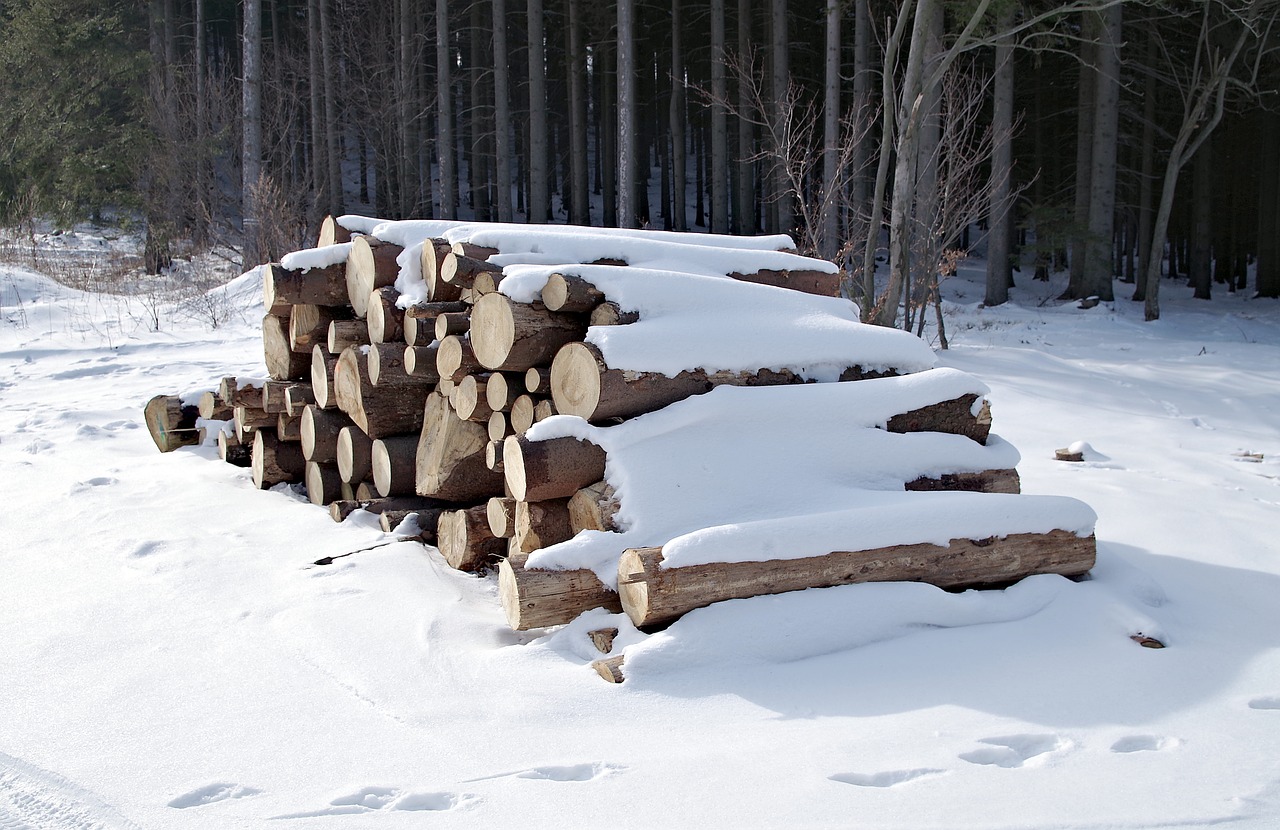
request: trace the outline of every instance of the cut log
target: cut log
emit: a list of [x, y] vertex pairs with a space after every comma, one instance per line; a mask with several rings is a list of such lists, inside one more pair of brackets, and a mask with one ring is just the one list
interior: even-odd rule
[[218, 391], [210, 390], [202, 393], [197, 404], [198, 417], [208, 420], [232, 420], [234, 413], [234, 407], [224, 402]]
[[487, 424], [490, 441], [500, 442], [512, 433], [509, 426], [509, 421], [506, 413], [500, 412], [493, 412], [490, 416]]
[[492, 412], [488, 404], [486, 393], [488, 380], [491, 376], [487, 373], [483, 375], [474, 374], [468, 375], [460, 380], [451, 401], [458, 417], [471, 421], [485, 422], [487, 431], [487, 422]]
[[306, 407], [315, 403], [315, 398], [310, 383], [295, 383], [289, 385], [284, 391], [286, 412], [293, 416], [301, 416]]
[[369, 501], [380, 498], [377, 493], [374, 483], [370, 480], [366, 480], [354, 485], [354, 495], [356, 499], [363, 501]]
[[493, 271], [481, 271], [475, 275], [472, 285], [473, 296], [477, 297], [498, 291], [504, 277], [503, 272], [499, 270]]
[[464, 311], [440, 314], [435, 318], [434, 333], [436, 339], [441, 340], [451, 335], [465, 335], [470, 329], [470, 314]]
[[615, 639], [619, 633], [619, 629], [610, 627], [591, 631], [587, 633], [598, 651], [604, 654], [608, 654], [612, 652]]
[[478, 260], [485, 261], [501, 252], [498, 249], [479, 245], [466, 241], [461, 241], [452, 243], [450, 250], [456, 254]]
[[404, 343], [404, 311], [396, 305], [401, 293], [392, 286], [386, 286], [374, 290], [370, 295], [367, 302], [367, 325], [370, 343]]
[[514, 400], [511, 406], [509, 414], [509, 425], [512, 432], [517, 435], [522, 435], [530, 429], [535, 421], [537, 400], [529, 395], [521, 395]]
[[267, 489], [279, 483], [302, 481], [305, 473], [305, 463], [299, 443], [280, 442], [271, 430], [261, 429], [254, 433], [252, 456], [252, 475], [255, 486], [259, 489]]
[[[349, 426], [340, 430], [337, 442], [336, 462], [342, 481], [354, 484], [370, 480], [372, 469], [372, 440], [357, 426]], [[376, 491], [372, 496], [377, 497]]]
[[590, 313], [589, 322], [591, 326], [605, 326], [624, 325], [634, 323], [639, 320], [639, 313], [635, 311], [622, 311], [620, 306], [613, 302], [605, 302], [595, 307]]
[[235, 434], [223, 430], [218, 433], [217, 438], [218, 454], [220, 459], [227, 463], [240, 467], [250, 467], [252, 463], [252, 445], [241, 441]]
[[500, 473], [504, 473], [503, 460], [503, 446], [504, 442], [501, 440], [491, 440], [486, 448], [485, 462], [487, 468], [495, 472]]
[[347, 300], [357, 317], [366, 318], [370, 295], [375, 289], [394, 284], [400, 270], [396, 260], [403, 247], [368, 236], [360, 236], [352, 239], [344, 276]]
[[423, 245], [420, 262], [422, 275], [427, 287], [429, 301], [434, 302], [454, 302], [459, 300], [462, 286], [448, 283], [440, 279], [440, 264], [442, 259], [452, 251], [448, 241], [438, 240], [427, 240]]
[[309, 406], [304, 409], [300, 430], [303, 453], [306, 460], [324, 463], [336, 462], [337, 456], [338, 437], [342, 429], [355, 426], [349, 417], [337, 410], [324, 410], [314, 406]]
[[498, 564], [498, 585], [499, 597], [509, 626], [515, 630], [525, 630], [569, 623], [583, 612], [596, 608], [603, 608], [615, 614], [623, 610], [618, 594], [606, 587], [590, 569], [562, 570], [526, 569], [524, 555], [514, 555]]
[[372, 472], [376, 490], [383, 497], [415, 495], [416, 471], [415, 466], [418, 435], [406, 435], [376, 439], [372, 445]]
[[293, 381], [284, 381], [270, 380], [263, 383], [261, 399], [261, 408], [268, 413], [279, 414], [286, 414], [288, 410], [287, 391], [294, 386], [307, 386], [307, 384]]
[[182, 446], [194, 445], [200, 440], [196, 423], [200, 412], [196, 405], [184, 405], [179, 397], [162, 395], [151, 398], [144, 407], [144, 420], [151, 436], [158, 449], [163, 453], [171, 452]]
[[313, 348], [310, 370], [310, 379], [316, 406], [322, 409], [336, 409], [338, 404], [334, 390], [334, 376], [339, 358], [324, 346], [318, 345]]
[[541, 399], [535, 404], [534, 411], [534, 423], [540, 422], [556, 414], [557, 414], [553, 401], [546, 399]]
[[273, 264], [264, 269], [264, 305], [268, 313], [278, 313], [286, 305], [308, 304], [330, 306], [348, 306], [346, 290], [346, 263], [305, 270], [286, 269], [279, 265]]
[[232, 407], [237, 406], [263, 407], [263, 393], [264, 381], [258, 381], [240, 380], [232, 376], [221, 378], [218, 393], [224, 403]]
[[470, 307], [465, 303], [456, 301], [415, 304], [406, 309], [403, 321], [403, 336], [408, 345], [426, 346], [435, 340], [435, 327], [437, 318], [442, 314], [466, 312]]
[[297, 417], [291, 416], [286, 413], [279, 413], [276, 417], [276, 432], [277, 436], [280, 441], [296, 442], [301, 442], [301, 434], [300, 430], [301, 422], [301, 416]]
[[796, 559], [755, 562], [718, 563], [681, 567], [664, 568], [661, 547], [626, 550], [619, 561], [619, 591], [623, 607], [635, 625], [648, 627], [669, 623], [690, 610], [721, 601], [798, 590], [868, 582], [899, 581], [923, 582], [951, 590], [1011, 583], [1032, 574], [1049, 573], [1078, 577], [1093, 567], [1095, 559], [1095, 537], [1080, 537], [1068, 531], [1055, 530], [1045, 534], [1020, 534], [980, 540], [954, 539], [946, 546], [914, 544]]
[[584, 279], [573, 275], [551, 274], [541, 292], [542, 301], [548, 310], [580, 313], [589, 312], [605, 300], [604, 294]]
[[568, 505], [571, 527], [574, 534], [583, 530], [608, 531], [618, 530], [613, 518], [619, 510], [619, 504], [614, 488], [605, 481], [601, 481], [578, 490], [569, 500]]
[[592, 662], [591, 666], [601, 678], [610, 683], [619, 684], [626, 680], [622, 670], [625, 659], [624, 654], [601, 659]]
[[978, 415], [974, 416], [973, 409], [978, 399], [978, 395], [968, 394], [956, 399], [937, 403], [890, 418], [887, 424], [887, 430], [894, 433], [939, 432], [962, 435], [982, 444], [986, 443], [991, 427], [991, 417], [989, 403], [983, 401]]
[[476, 571], [491, 564], [504, 555], [506, 548], [505, 540], [494, 536], [488, 527], [487, 506], [482, 505], [461, 510], [444, 512], [440, 515], [437, 528], [437, 546], [448, 564], [455, 569], [466, 571]]
[[414, 510], [420, 510], [425, 511], [439, 509], [440, 503], [434, 500], [417, 497], [392, 497], [361, 500], [357, 499], [346, 499], [335, 502], [330, 505], [330, 512], [335, 521], [341, 522], [356, 510], [363, 509], [372, 514], [379, 514], [391, 510], [407, 511]]
[[275, 413], [270, 413], [260, 408], [241, 406], [236, 406], [234, 412], [234, 418], [235, 430], [242, 439], [259, 429], [275, 427], [279, 416]]
[[535, 366], [549, 363], [564, 344], [581, 340], [586, 335], [587, 323], [583, 316], [549, 311], [538, 305], [518, 303], [500, 293], [484, 295], [477, 302], [471, 314], [470, 338], [477, 360], [485, 367], [492, 370], [524, 371]]
[[277, 380], [305, 380], [311, 365], [307, 355], [294, 352], [290, 344], [289, 332], [290, 322], [289, 318], [269, 314], [264, 316], [262, 324], [262, 334], [265, 363], [270, 377]]
[[326, 339], [326, 345], [329, 351], [334, 354], [339, 354], [350, 346], [367, 345], [370, 341], [367, 320], [351, 319], [334, 319], [330, 324]]
[[772, 270], [766, 269], [749, 274], [733, 273], [727, 276], [742, 281], [773, 286], [826, 297], [836, 297], [840, 296], [841, 274], [806, 270]]
[[905, 490], [918, 492], [939, 491], [959, 491], [1014, 494], [1020, 493], [1020, 477], [1015, 469], [1007, 469], [968, 473], [945, 474], [936, 478], [922, 477], [905, 483]]
[[502, 493], [503, 478], [485, 466], [485, 452], [488, 440], [486, 426], [458, 418], [442, 395], [433, 393], [428, 396], [416, 457], [416, 491], [421, 495], [457, 502], [476, 502]]
[[516, 501], [513, 538], [517, 549], [526, 554], [573, 538], [574, 533], [571, 523], [567, 498], [535, 502]]
[[341, 495], [341, 479], [336, 464], [307, 461], [305, 467], [305, 482], [309, 501], [313, 504], [320, 506], [326, 506], [339, 500]]
[[513, 378], [522, 380], [520, 375], [510, 375], [494, 372], [488, 378], [485, 387], [485, 396], [490, 412], [499, 412], [508, 410], [515, 399], [521, 394]]
[[436, 355], [436, 366], [439, 377], [457, 382], [467, 375], [484, 368], [475, 356], [470, 339], [452, 335], [441, 340], [438, 345]]
[[495, 537], [506, 539], [514, 536], [514, 515], [517, 502], [513, 499], [501, 496], [496, 496], [489, 499], [486, 505], [486, 513], [490, 530]]
[[580, 489], [603, 479], [606, 458], [604, 449], [599, 446], [573, 437], [564, 437], [541, 441], [530, 441], [522, 436], [512, 436], [504, 440], [503, 456], [505, 479], [510, 495], [520, 501], [540, 501], [571, 497]]
[[405, 346], [403, 354], [403, 364], [405, 373], [412, 377], [434, 383], [439, 381], [440, 377], [437, 367], [437, 359], [438, 345], [418, 346]]
[[291, 349], [295, 352], [304, 354], [309, 357], [313, 347], [318, 344], [328, 344], [330, 327], [336, 321], [350, 317], [350, 312], [348, 308], [302, 304], [292, 306], [289, 321], [289, 337]]
[[405, 362], [408, 348], [398, 343], [390, 343], [375, 343], [368, 346], [367, 359], [369, 378], [373, 386], [379, 388], [396, 386], [416, 390], [420, 398], [425, 398], [425, 394], [436, 381], [431, 375], [426, 376], [412, 375], [408, 373]]
[[544, 366], [530, 368], [525, 372], [524, 379], [525, 391], [531, 395], [544, 396], [551, 396], [551, 368]]
[[327, 215], [322, 221], [318, 238], [317, 247], [325, 247], [335, 244], [343, 244], [350, 241], [352, 236], [351, 231], [344, 227], [331, 215]]
[[472, 288], [476, 277], [480, 272], [502, 272], [500, 267], [480, 259], [472, 258], [452, 251], [440, 260], [439, 269], [439, 278], [447, 283], [461, 286], [465, 288]]
[[428, 385], [418, 379], [414, 379], [415, 385], [374, 386], [369, 375], [369, 353], [365, 349], [372, 351], [372, 347], [350, 347], [340, 356], [334, 375], [334, 390], [338, 406], [372, 439], [415, 432], [422, 427], [423, 400]]
[[414, 517], [419, 531], [418, 538], [430, 544], [434, 544], [436, 540], [439, 515], [446, 512], [446, 508], [434, 507], [425, 509], [406, 509], [384, 510], [380, 513], [379, 526], [385, 532], [394, 532], [406, 518]]

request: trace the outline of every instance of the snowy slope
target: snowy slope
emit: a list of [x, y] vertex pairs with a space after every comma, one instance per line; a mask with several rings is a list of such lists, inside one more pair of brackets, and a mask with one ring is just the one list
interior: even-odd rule
[[[1005, 591], [950, 594], [922, 585], [862, 585], [739, 601], [693, 612], [663, 633], [644, 638], [602, 611], [556, 632], [511, 633], [503, 623], [492, 581], [451, 572], [432, 551], [387, 537], [369, 520], [336, 525], [289, 488], [255, 492], [247, 472], [218, 463], [211, 447], [157, 454], [142, 424], [141, 406], [150, 395], [209, 387], [223, 374], [260, 374], [259, 288], [245, 281], [226, 292], [241, 311], [215, 331], [172, 308], [156, 333], [135, 301], [73, 292], [23, 270], [0, 270], [0, 678], [0, 827], [78, 828], [439, 827], [1164, 827], [1222, 823], [1261, 829], [1280, 824], [1280, 550], [1274, 531], [1280, 503], [1280, 306], [1228, 296], [1204, 305], [1167, 283], [1164, 321], [1141, 324], [1141, 309], [1123, 301], [1085, 311], [1047, 301], [1061, 285], [1020, 285], [1009, 307], [977, 309], [982, 290], [962, 277], [947, 284], [952, 345], [940, 362], [972, 373], [989, 387], [997, 433], [1020, 451], [1024, 493], [1078, 497], [1098, 512], [1099, 563], [1088, 582], [1038, 576]], [[595, 656], [584, 632], [608, 622], [623, 629], [629, 680], [610, 687], [586, 666]], [[1052, 461], [1053, 450], [1083, 440], [1094, 450], [1081, 465]], [[1128, 638], [1139, 632], [1167, 641], [1165, 650], [1142, 649]], [[326, 568], [314, 560], [357, 550]]]

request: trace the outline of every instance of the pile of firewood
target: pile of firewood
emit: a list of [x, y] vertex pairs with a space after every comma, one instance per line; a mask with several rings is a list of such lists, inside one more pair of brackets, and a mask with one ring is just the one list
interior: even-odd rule
[[[583, 274], [629, 269], [626, 239], [616, 246], [620, 254], [551, 273], [533, 302], [520, 302], [500, 290], [514, 253], [474, 243], [467, 225], [411, 248], [349, 230], [329, 219], [320, 238], [331, 262], [307, 269], [262, 265], [265, 311], [261, 332], [268, 379], [227, 379], [195, 401], [160, 395], [147, 405], [146, 421], [161, 451], [209, 440], [203, 430], [215, 430], [220, 458], [250, 468], [258, 488], [297, 482], [339, 522], [358, 508], [378, 513], [388, 532], [403, 523], [456, 569], [498, 573], [500, 599], [511, 627], [525, 629], [567, 623], [587, 609], [626, 610], [638, 626], [664, 625], [694, 607], [728, 598], [872, 580], [911, 579], [948, 587], [1009, 582], [1038, 571], [1080, 575], [1093, 565], [1094, 539], [1063, 531], [954, 542], [950, 548], [916, 545], [784, 561], [663, 569], [661, 547], [617, 551], [621, 568], [616, 590], [591, 570], [525, 567], [531, 555], [587, 530], [613, 532], [621, 502], [605, 475], [608, 454], [602, 446], [572, 436], [529, 440], [530, 427], [556, 414], [575, 415], [596, 426], [617, 424], [722, 386], [773, 386], [806, 383], [806, 378], [788, 369], [724, 370], [713, 366], [672, 374], [611, 367], [601, 349], [586, 340], [589, 328], [635, 324], [640, 314], [620, 305]], [[986, 443], [991, 415], [980, 396], [969, 394], [896, 414], [882, 425], [891, 433], [942, 432]], [[782, 252], [761, 250], [759, 269], [736, 269], [721, 276], [832, 297], [839, 295], [839, 277], [828, 264]], [[917, 477], [901, 483], [905, 490], [1018, 493], [1018, 476], [1012, 468]], [[851, 358], [838, 379], [861, 382], [911, 372], [911, 367], [865, 366]], [[426, 287], [424, 301], [405, 302], [396, 286], [411, 257]], [[537, 245], [542, 262], [555, 257], [553, 241]], [[618, 679], [616, 660], [601, 673]], [[726, 262], [753, 256], [738, 249]]]

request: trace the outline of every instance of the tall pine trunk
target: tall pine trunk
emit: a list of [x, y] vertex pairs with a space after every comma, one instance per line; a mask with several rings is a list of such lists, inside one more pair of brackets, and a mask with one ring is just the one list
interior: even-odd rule
[[[1011, 207], [1012, 179], [1012, 157], [1014, 90], [1013, 37], [1005, 35], [995, 45], [995, 73], [993, 79], [992, 151], [990, 193], [988, 217], [989, 229], [987, 259], [987, 274], [984, 303], [988, 306], [1000, 305], [1008, 300], [1008, 289], [1012, 280], [1010, 224], [1007, 220]], [[1010, 31], [1014, 22], [1015, 8], [1011, 5], [998, 12], [997, 27], [1002, 32]]]

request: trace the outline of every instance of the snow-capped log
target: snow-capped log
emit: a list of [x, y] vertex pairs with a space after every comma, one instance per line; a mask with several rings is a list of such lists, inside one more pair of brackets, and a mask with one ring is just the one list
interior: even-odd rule
[[339, 431], [336, 449], [336, 461], [341, 480], [353, 484], [371, 480], [372, 472], [372, 441], [358, 426], [349, 426]]
[[439, 509], [439, 501], [414, 496], [402, 497], [355, 499], [343, 499], [333, 502], [329, 506], [331, 518], [336, 522], [344, 521], [351, 513], [362, 509], [370, 513], [377, 514], [392, 510], [415, 511], [424, 511]]
[[262, 326], [263, 347], [265, 363], [270, 377], [277, 380], [304, 380], [310, 368], [309, 356], [293, 351], [290, 341], [290, 318], [269, 314], [264, 316]]
[[399, 266], [396, 259], [403, 250], [401, 246], [369, 236], [357, 236], [352, 239], [344, 274], [346, 297], [342, 304], [349, 304], [357, 317], [366, 318], [370, 296], [375, 289], [393, 285], [399, 273]]
[[589, 320], [590, 326], [597, 327], [624, 325], [639, 322], [639, 313], [635, 311], [622, 311], [618, 303], [607, 301], [597, 306], [590, 312]]
[[729, 277], [736, 280], [787, 289], [820, 296], [835, 297], [840, 296], [841, 274], [814, 270], [785, 270], [763, 269], [752, 273], [730, 272]]
[[473, 258], [451, 251], [439, 261], [439, 277], [443, 282], [467, 288], [472, 288], [476, 277], [482, 273], [501, 273], [501, 267], [483, 260]]
[[476, 571], [490, 564], [504, 555], [506, 551], [506, 540], [493, 535], [488, 523], [486, 504], [458, 510], [446, 511], [439, 516], [437, 528], [437, 546], [448, 564], [457, 570]]
[[470, 242], [466, 240], [452, 242], [450, 249], [454, 254], [482, 261], [486, 261], [492, 257], [499, 254], [500, 249]]
[[254, 432], [251, 469], [254, 483], [258, 489], [266, 489], [280, 483], [302, 481], [305, 474], [305, 465], [300, 444], [296, 442], [280, 442], [272, 430], [260, 429]]
[[327, 410], [314, 406], [307, 406], [303, 412], [300, 430], [304, 456], [307, 460], [319, 462], [336, 462], [337, 454], [338, 436], [343, 428], [354, 426], [354, 422], [344, 413], [336, 409]]
[[369, 375], [369, 357], [372, 347], [350, 347], [340, 355], [334, 374], [333, 389], [338, 406], [372, 439], [418, 431], [422, 425], [422, 400], [425, 387], [421, 385], [407, 386], [374, 386]]
[[309, 501], [318, 506], [326, 506], [338, 500], [341, 496], [341, 489], [342, 481], [336, 464], [307, 461], [305, 467], [304, 481], [306, 486]]
[[300, 416], [296, 417], [288, 415], [287, 413], [282, 412], [276, 415], [276, 432], [278, 439], [282, 441], [297, 442], [301, 442], [301, 435], [300, 430], [301, 420]]
[[437, 359], [438, 345], [433, 343], [432, 345], [410, 345], [405, 347], [403, 351], [403, 364], [406, 375], [433, 383], [439, 382], [440, 377], [437, 366]]
[[622, 612], [622, 607], [618, 594], [603, 584], [595, 573], [588, 569], [551, 570], [525, 568], [526, 554], [512, 554], [498, 564], [498, 595], [508, 623], [513, 630], [524, 630], [564, 624], [588, 610], [603, 608], [613, 613]]
[[582, 340], [588, 330], [584, 316], [549, 311], [539, 304], [517, 303], [499, 292], [480, 297], [471, 312], [470, 338], [477, 360], [487, 369], [524, 371], [535, 366], [548, 364], [565, 343]]
[[569, 499], [568, 504], [570, 523], [574, 535], [583, 530], [611, 531], [616, 529], [614, 518], [619, 509], [619, 502], [613, 487], [607, 482], [602, 480], [579, 490]]
[[991, 414], [988, 402], [983, 400], [975, 415], [974, 409], [980, 398], [975, 394], [968, 394], [951, 400], [943, 401], [891, 417], [886, 424], [886, 429], [893, 433], [938, 432], [962, 435], [981, 444], [986, 444], [991, 428]]
[[574, 536], [568, 498], [534, 502], [516, 501], [513, 534], [514, 549], [522, 553], [528, 553], [566, 540]]
[[339, 263], [306, 269], [290, 269], [278, 264], [271, 264], [264, 269], [264, 306], [268, 313], [277, 313], [285, 305], [307, 304], [329, 306], [349, 306], [346, 285], [346, 263]]
[[377, 492], [383, 497], [415, 495], [417, 435], [404, 435], [381, 438], [373, 441], [371, 453], [372, 476]]
[[394, 342], [372, 343], [367, 348], [367, 361], [369, 378], [374, 387], [380, 388], [391, 387], [402, 387], [405, 394], [419, 394], [423, 399], [436, 380], [432, 375], [422, 376], [409, 373], [405, 362], [410, 348]]
[[336, 409], [338, 405], [334, 390], [334, 375], [338, 361], [338, 355], [331, 352], [324, 345], [316, 345], [312, 351], [310, 370], [310, 378], [316, 406], [322, 409]]
[[503, 477], [485, 466], [485, 451], [488, 441], [486, 426], [457, 417], [447, 399], [437, 391], [428, 396], [424, 412], [422, 429], [416, 451], [416, 490], [419, 495], [455, 502], [477, 502], [502, 493]]
[[503, 496], [495, 496], [490, 498], [486, 504], [486, 513], [490, 529], [494, 536], [505, 539], [511, 537], [514, 533], [514, 515], [517, 502], [513, 499]]
[[197, 409], [199, 417], [206, 420], [231, 420], [234, 413], [234, 407], [226, 403], [217, 390], [208, 390], [202, 393], [197, 404]]
[[586, 280], [579, 276], [554, 273], [549, 276], [541, 294], [542, 301], [549, 310], [554, 311], [588, 313], [605, 300], [605, 295]]
[[352, 233], [331, 215], [327, 215], [322, 221], [317, 243], [317, 247], [325, 247], [336, 244], [341, 244], [351, 241]]
[[457, 382], [467, 375], [484, 368], [476, 357], [470, 338], [451, 335], [439, 341], [436, 354], [436, 367], [440, 378]]
[[263, 407], [263, 397], [264, 381], [257, 379], [239, 379], [233, 376], [226, 376], [221, 379], [218, 389], [218, 395], [224, 403], [232, 407], [242, 405], [257, 407]]
[[531, 441], [521, 436], [512, 436], [504, 440], [503, 457], [505, 480], [509, 494], [519, 501], [540, 501], [571, 497], [580, 489], [604, 478], [605, 450], [596, 444], [570, 437], [555, 438], [542, 441]]
[[335, 319], [330, 324], [325, 342], [329, 351], [334, 354], [339, 354], [347, 348], [354, 345], [367, 345], [370, 341], [368, 320], [352, 319]]
[[299, 304], [292, 307], [289, 317], [289, 338], [291, 349], [296, 352], [305, 354], [309, 357], [312, 349], [316, 344], [328, 343], [331, 324], [336, 321], [351, 317], [351, 310], [345, 307]]
[[448, 283], [440, 278], [440, 268], [443, 258], [451, 253], [451, 246], [443, 240], [428, 240], [423, 244], [420, 261], [421, 273], [427, 288], [427, 296], [431, 302], [454, 302], [460, 299], [462, 291], [462, 285]]
[[223, 430], [218, 432], [217, 439], [218, 453], [220, 460], [238, 467], [250, 467], [252, 462], [252, 445], [244, 442], [234, 433]]
[[493, 375], [486, 373], [468, 375], [459, 382], [451, 399], [456, 415], [465, 420], [487, 423], [493, 411], [489, 405], [487, 395], [487, 387]]
[[625, 550], [619, 562], [619, 594], [623, 608], [636, 626], [651, 627], [671, 622], [691, 610], [725, 600], [865, 582], [898, 581], [923, 582], [947, 589], [1003, 585], [1040, 572], [1079, 577], [1094, 566], [1095, 539], [1062, 529], [1043, 533], [1026, 533], [975, 540], [954, 538], [945, 546], [925, 543], [884, 547], [871, 550], [833, 552], [824, 556], [767, 561], [717, 562], [681, 567], [664, 567], [662, 547]]
[[404, 310], [399, 308], [396, 303], [401, 293], [392, 286], [385, 286], [372, 291], [367, 301], [367, 327], [370, 343], [404, 343]]
[[149, 400], [144, 407], [144, 419], [150, 434], [158, 449], [163, 453], [171, 452], [179, 447], [196, 444], [199, 440], [199, 433], [196, 423], [199, 416], [198, 405], [185, 405], [179, 396], [158, 395]]

